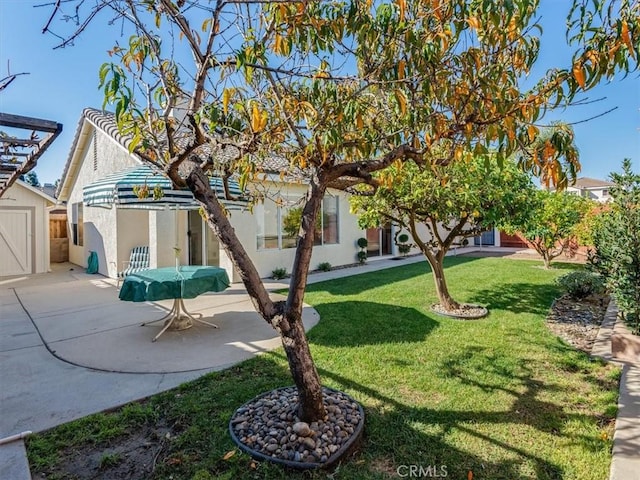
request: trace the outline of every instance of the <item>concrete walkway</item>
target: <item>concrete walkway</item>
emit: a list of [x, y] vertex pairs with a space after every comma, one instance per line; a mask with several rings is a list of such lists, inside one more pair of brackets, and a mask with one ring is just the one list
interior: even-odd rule
[[[155, 344], [150, 341], [159, 326], [139, 327], [141, 322], [161, 317], [170, 307], [170, 302], [135, 304], [118, 300], [114, 281], [97, 275], [88, 275], [78, 267], [64, 263], [48, 274], [0, 279], [0, 439], [29, 431], [37, 432], [173, 388], [208, 372], [226, 368], [245, 359], [280, 345], [277, 335], [255, 312], [243, 288], [236, 284], [223, 293], [205, 295], [185, 302], [188, 310], [199, 312], [219, 325], [220, 329], [199, 325], [182, 332], [167, 332]], [[635, 480], [640, 469], [640, 366], [625, 365], [623, 372], [610, 480]], [[31, 480], [23, 441], [18, 440], [0, 445], [0, 479]], [[399, 260], [389, 259], [371, 260], [366, 265], [309, 275], [308, 284], [424, 261], [418, 256]], [[305, 328], [310, 329], [320, 318], [310, 306], [303, 313]], [[266, 281], [269, 290], [288, 287], [287, 281]], [[605, 358], [607, 346], [605, 325], [598, 346]], [[512, 254], [514, 249], [492, 249], [492, 254]], [[531, 258], [530, 253], [519, 253], [517, 258]], [[458, 254], [471, 252], [472, 248], [457, 250]]]
[[619, 364], [622, 368], [616, 423], [613, 441], [613, 454], [610, 472], [610, 480], [640, 480], [640, 358], [635, 362], [622, 362], [612, 358], [611, 343], [611, 338], [618, 314], [615, 304], [611, 302], [607, 310], [596, 341], [592, 349], [592, 355], [602, 358], [607, 361]]

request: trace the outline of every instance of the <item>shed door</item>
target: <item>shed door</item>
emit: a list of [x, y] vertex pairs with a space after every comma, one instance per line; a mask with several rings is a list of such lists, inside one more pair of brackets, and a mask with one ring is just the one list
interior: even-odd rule
[[32, 244], [33, 238], [32, 233], [31, 210], [26, 210], [0, 210], [0, 253], [0, 276], [7, 275], [15, 275], [28, 274], [32, 273]]

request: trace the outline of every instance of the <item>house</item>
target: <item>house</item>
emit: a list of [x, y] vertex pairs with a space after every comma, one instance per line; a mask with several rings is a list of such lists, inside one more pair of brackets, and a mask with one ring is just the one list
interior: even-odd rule
[[55, 205], [55, 199], [40, 190], [20, 180], [15, 180], [0, 199], [0, 252], [0, 276], [19, 275], [48, 272], [50, 266], [49, 227], [49, 212]]
[[[118, 132], [113, 114], [88, 108], [82, 113], [58, 189], [58, 200], [67, 203], [69, 242], [69, 261], [86, 268], [90, 251], [97, 253], [99, 273], [115, 279], [134, 246], [149, 245], [150, 267], [173, 266], [177, 260], [180, 264], [221, 266], [235, 282], [239, 279], [225, 251], [200, 216], [198, 209], [171, 209], [103, 208], [86, 205], [83, 201], [83, 188], [108, 176], [142, 164], [141, 159], [128, 151], [129, 139]], [[244, 209], [230, 209], [230, 219], [239, 238], [263, 277], [270, 276], [275, 268], [292, 269], [296, 234], [295, 220], [307, 187], [301, 182], [281, 179], [277, 166], [267, 166], [261, 188], [271, 192], [262, 203], [255, 205], [252, 213]], [[312, 269], [324, 261], [334, 266], [350, 264], [356, 262], [357, 239], [366, 236], [370, 241], [370, 256], [395, 255], [397, 247], [393, 241], [395, 226], [364, 231], [358, 227], [356, 215], [351, 214], [347, 194], [337, 190], [329, 190], [325, 196], [319, 221], [317, 239], [311, 263]]]
[[566, 192], [572, 194], [577, 195], [597, 201], [602, 203], [607, 202], [611, 199], [609, 192], [609, 189], [615, 185], [611, 182], [585, 177], [576, 178], [574, 185], [567, 187]]

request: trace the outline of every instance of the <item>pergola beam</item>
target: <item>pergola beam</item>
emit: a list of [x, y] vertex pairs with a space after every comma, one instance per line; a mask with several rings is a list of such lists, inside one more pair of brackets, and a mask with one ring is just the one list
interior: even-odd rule
[[[54, 121], [40, 119], [4, 113], [0, 112], [0, 127], [6, 127], [30, 131], [29, 138], [23, 139], [14, 137], [4, 133], [0, 137], [0, 198], [17, 179], [32, 170], [37, 165], [37, 161], [55, 139], [62, 131], [63, 125]], [[24, 157], [24, 160], [17, 161], [17, 157]], [[38, 140], [38, 134], [42, 134], [42, 138]], [[19, 152], [15, 149], [23, 149]], [[25, 149], [31, 150], [25, 153]]]

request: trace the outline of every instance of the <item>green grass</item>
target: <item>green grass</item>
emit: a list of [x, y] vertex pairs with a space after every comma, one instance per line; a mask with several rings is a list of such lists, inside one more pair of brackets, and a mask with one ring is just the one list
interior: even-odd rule
[[[540, 263], [492, 258], [448, 258], [446, 272], [452, 294], [459, 301], [488, 305], [491, 313], [485, 320], [460, 321], [431, 314], [429, 305], [436, 302], [432, 277], [423, 263], [308, 286], [307, 301], [320, 312], [321, 321], [309, 334], [312, 350], [323, 384], [347, 392], [363, 404], [366, 414], [365, 438], [359, 454], [339, 467], [331, 479], [368, 479], [396, 477], [400, 465], [446, 466], [449, 479], [466, 479], [470, 469], [476, 479], [551, 479], [600, 480], [608, 476], [619, 371], [570, 348], [547, 331], [543, 322], [553, 298], [560, 294], [552, 280], [575, 266], [559, 265], [549, 272], [537, 267]], [[159, 425], [172, 431], [171, 440], [165, 441], [153, 479], [325, 478], [327, 473], [295, 473], [265, 463], [254, 466], [248, 456], [238, 453], [226, 461], [221, 457], [234, 448], [226, 427], [233, 410], [259, 393], [291, 383], [281, 349], [222, 372], [211, 374], [172, 391], [110, 413], [89, 417], [28, 439], [28, 455], [34, 470], [54, 473], [47, 478], [67, 478], [55, 467], [70, 450], [90, 442], [105, 452], [122, 438], [122, 433]]]

